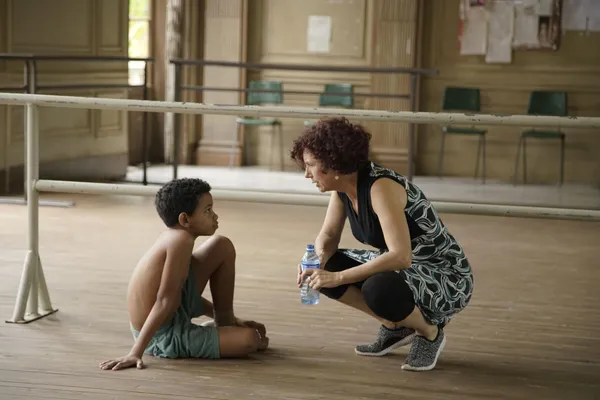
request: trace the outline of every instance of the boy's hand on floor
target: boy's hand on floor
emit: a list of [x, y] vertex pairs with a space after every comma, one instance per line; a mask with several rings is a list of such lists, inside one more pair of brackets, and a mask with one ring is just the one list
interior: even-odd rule
[[269, 338], [265, 336], [266, 337], [261, 337], [261, 342], [258, 348], [259, 351], [263, 351], [268, 348], [269, 342]]
[[129, 355], [122, 357], [105, 361], [100, 364], [100, 368], [104, 370], [112, 369], [116, 371], [117, 370], [129, 368], [134, 366], [141, 370], [144, 366], [142, 359], [134, 355], [127, 354]]
[[266, 329], [264, 325], [258, 322], [254, 321], [250, 321], [238, 320], [241, 326], [252, 328], [257, 330], [262, 338], [266, 337]]
[[236, 318], [236, 325], [246, 327], [252, 328], [258, 331], [261, 341], [260, 346], [257, 348], [260, 350], [264, 350], [268, 347], [269, 339], [266, 335], [266, 329], [264, 325], [258, 322], [254, 321], [247, 321]]

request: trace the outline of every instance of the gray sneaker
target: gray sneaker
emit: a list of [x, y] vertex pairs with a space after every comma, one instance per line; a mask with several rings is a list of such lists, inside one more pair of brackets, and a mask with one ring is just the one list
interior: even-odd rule
[[400, 367], [404, 370], [415, 371], [427, 371], [433, 369], [436, 365], [438, 358], [442, 351], [446, 343], [446, 338], [443, 329], [439, 328], [437, 336], [435, 340], [431, 341], [424, 337], [419, 335], [415, 336], [414, 340], [405, 363]]
[[381, 325], [376, 341], [373, 344], [359, 345], [355, 347], [355, 352], [360, 355], [369, 356], [383, 356], [395, 349], [411, 343], [415, 335], [415, 330], [403, 327], [393, 330]]

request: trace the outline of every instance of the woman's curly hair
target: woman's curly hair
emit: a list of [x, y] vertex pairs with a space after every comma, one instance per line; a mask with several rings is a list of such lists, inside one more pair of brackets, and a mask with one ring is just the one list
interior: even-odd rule
[[320, 160], [326, 170], [333, 170], [343, 174], [355, 173], [368, 160], [371, 135], [361, 125], [353, 124], [344, 117], [321, 119], [313, 125], [305, 129], [301, 136], [294, 141], [290, 156], [301, 168], [305, 168], [303, 157], [304, 151], [307, 150]]

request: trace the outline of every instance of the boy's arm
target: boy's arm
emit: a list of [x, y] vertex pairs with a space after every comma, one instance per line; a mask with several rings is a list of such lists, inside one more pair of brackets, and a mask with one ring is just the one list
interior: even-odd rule
[[193, 241], [181, 240], [175, 240], [168, 245], [165, 263], [155, 303], [148, 316], [133, 346], [128, 355], [118, 358], [102, 362], [99, 366], [103, 369], [110, 369], [117, 370], [137, 366], [138, 369], [143, 367], [142, 358], [144, 351], [151, 339], [158, 329], [176, 310], [180, 303], [182, 286], [187, 277], [189, 264], [193, 248]]
[[135, 343], [130, 352], [130, 355], [141, 358], [145, 349], [153, 336], [161, 325], [176, 311], [180, 303], [182, 287], [188, 274], [188, 268], [193, 248], [193, 241], [181, 240], [175, 240], [168, 245], [165, 263], [158, 292], [155, 303], [146, 320]]

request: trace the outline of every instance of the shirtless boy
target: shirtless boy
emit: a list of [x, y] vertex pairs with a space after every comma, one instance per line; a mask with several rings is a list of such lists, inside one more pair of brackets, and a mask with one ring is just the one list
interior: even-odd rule
[[[235, 272], [235, 249], [230, 240], [221, 236], [213, 235], [218, 227], [218, 217], [214, 212], [210, 185], [203, 180], [183, 178], [170, 181], [157, 192], [155, 202], [156, 210], [167, 227], [147, 253], [142, 258], [134, 270], [128, 289], [127, 300], [131, 328], [135, 342], [128, 355], [102, 362], [99, 368], [116, 370], [132, 367], [143, 368], [142, 355], [146, 354], [164, 358], [207, 358], [242, 357], [266, 348], [268, 344], [265, 327], [258, 322], [241, 320], [234, 316], [233, 307]], [[214, 319], [207, 324], [197, 325], [190, 320], [203, 315]], [[209, 281], [213, 304], [201, 296]], [[212, 236], [195, 250], [194, 243], [198, 236]]]

